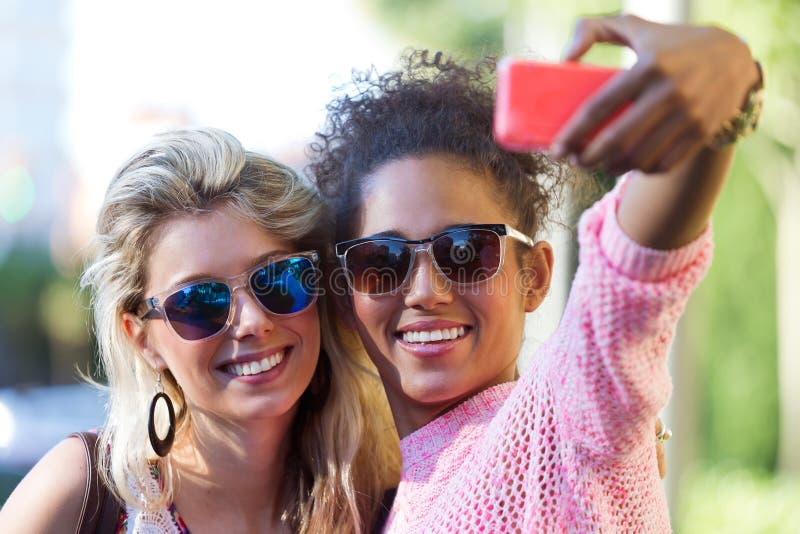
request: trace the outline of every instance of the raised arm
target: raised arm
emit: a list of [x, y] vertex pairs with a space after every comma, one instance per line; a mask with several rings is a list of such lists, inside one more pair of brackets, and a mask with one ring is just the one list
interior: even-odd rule
[[[601, 167], [614, 174], [633, 171], [631, 181], [620, 204], [617, 215], [622, 230], [641, 245], [658, 249], [678, 248], [698, 236], [706, 225], [729, 170], [734, 147], [710, 148], [716, 135], [727, 121], [740, 113], [752, 88], [760, 86], [761, 74], [746, 44], [736, 36], [719, 28], [682, 25], [662, 25], [628, 15], [583, 20], [578, 23], [573, 40], [567, 51], [566, 60], [577, 60], [595, 43], [603, 42], [627, 45], [636, 52], [638, 60], [632, 68], [613, 80], [581, 108], [559, 134], [550, 151], [557, 158], [567, 157], [583, 167]], [[628, 102], [632, 105], [620, 118], [587, 143], [586, 139], [611, 113]]]

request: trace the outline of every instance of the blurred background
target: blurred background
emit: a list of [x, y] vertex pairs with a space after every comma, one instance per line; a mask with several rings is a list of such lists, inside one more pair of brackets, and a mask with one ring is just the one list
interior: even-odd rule
[[[800, 8], [799, 0], [665, 0], [653, 1], [521, 0], [332, 0], [316, 2], [206, 2], [172, 1], [102, 2], [98, 0], [0, 0], [0, 504], [43, 452], [72, 431], [99, 426], [103, 419], [103, 393], [79, 384], [78, 370], [94, 372], [86, 296], [78, 292], [77, 281], [105, 187], [118, 166], [154, 133], [177, 126], [208, 125], [230, 130], [250, 149], [262, 151], [301, 170], [305, 164], [304, 148], [324, 119], [324, 107], [336, 87], [349, 80], [351, 69], [389, 68], [407, 46], [441, 49], [472, 58], [491, 53], [509, 53], [556, 61], [559, 57], [577, 16], [627, 11], [663, 22], [717, 23], [744, 37], [765, 68], [767, 84], [766, 106], [758, 134], [741, 142], [733, 172], [715, 215], [716, 251], [711, 271], [693, 298], [681, 324], [671, 360], [675, 394], [663, 416], [676, 436], [669, 442], [667, 487], [675, 532], [796, 532], [800, 521], [800, 327], [800, 180]], [[541, 340], [555, 325], [567, 290], [572, 256], [569, 235], [553, 235], [563, 267], [547, 308], [532, 316], [528, 338]], [[586, 61], [611, 65], [630, 65], [635, 58], [611, 46], [591, 51]]]

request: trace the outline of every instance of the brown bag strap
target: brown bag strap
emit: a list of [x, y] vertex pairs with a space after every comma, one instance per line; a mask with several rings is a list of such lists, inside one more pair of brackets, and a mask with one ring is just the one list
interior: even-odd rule
[[76, 530], [76, 534], [114, 533], [121, 513], [121, 505], [103, 483], [97, 468], [97, 434], [89, 432], [72, 433], [69, 437], [78, 437], [84, 445], [86, 466], [88, 475], [84, 495], [84, 499], [79, 522]]

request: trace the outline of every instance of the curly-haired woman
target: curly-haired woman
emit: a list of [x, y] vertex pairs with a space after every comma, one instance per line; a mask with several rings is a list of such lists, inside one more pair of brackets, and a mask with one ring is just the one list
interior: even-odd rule
[[[492, 139], [493, 83], [491, 63], [470, 67], [438, 55], [412, 54], [403, 70], [360, 78], [355, 93], [332, 102], [328, 123], [313, 150], [316, 159], [311, 168], [322, 188], [335, 202], [337, 250], [352, 293], [341, 301], [345, 323], [357, 332], [381, 376], [401, 439], [403, 473], [387, 526], [388, 532], [669, 532], [669, 516], [657, 466], [653, 429], [671, 390], [666, 365], [667, 348], [688, 297], [705, 272], [711, 257], [710, 215], [734, 154], [730, 142], [753, 117], [751, 103], [760, 88], [759, 70], [746, 45], [734, 35], [716, 28], [660, 25], [629, 16], [583, 20], [568, 56], [575, 60], [596, 41], [628, 44], [640, 56], [636, 66], [612, 80], [564, 127], [551, 150], [551, 156], [619, 173], [636, 169], [583, 215], [579, 226], [580, 262], [559, 328], [532, 357], [521, 378], [516, 371], [526, 314], [535, 311], [548, 293], [553, 263], [552, 246], [536, 239], [547, 219], [552, 196], [570, 175], [542, 154], [513, 154], [500, 149]], [[615, 110], [630, 102], [629, 110], [595, 137], [590, 136]]]

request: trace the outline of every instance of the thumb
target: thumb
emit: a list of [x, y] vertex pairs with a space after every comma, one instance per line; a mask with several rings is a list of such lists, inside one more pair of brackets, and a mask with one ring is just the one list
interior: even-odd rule
[[627, 46], [631, 46], [632, 39], [636, 26], [645, 22], [640, 18], [630, 15], [612, 15], [603, 17], [583, 18], [576, 22], [572, 38], [564, 54], [564, 61], [576, 61], [581, 57], [596, 43], [609, 43]]

